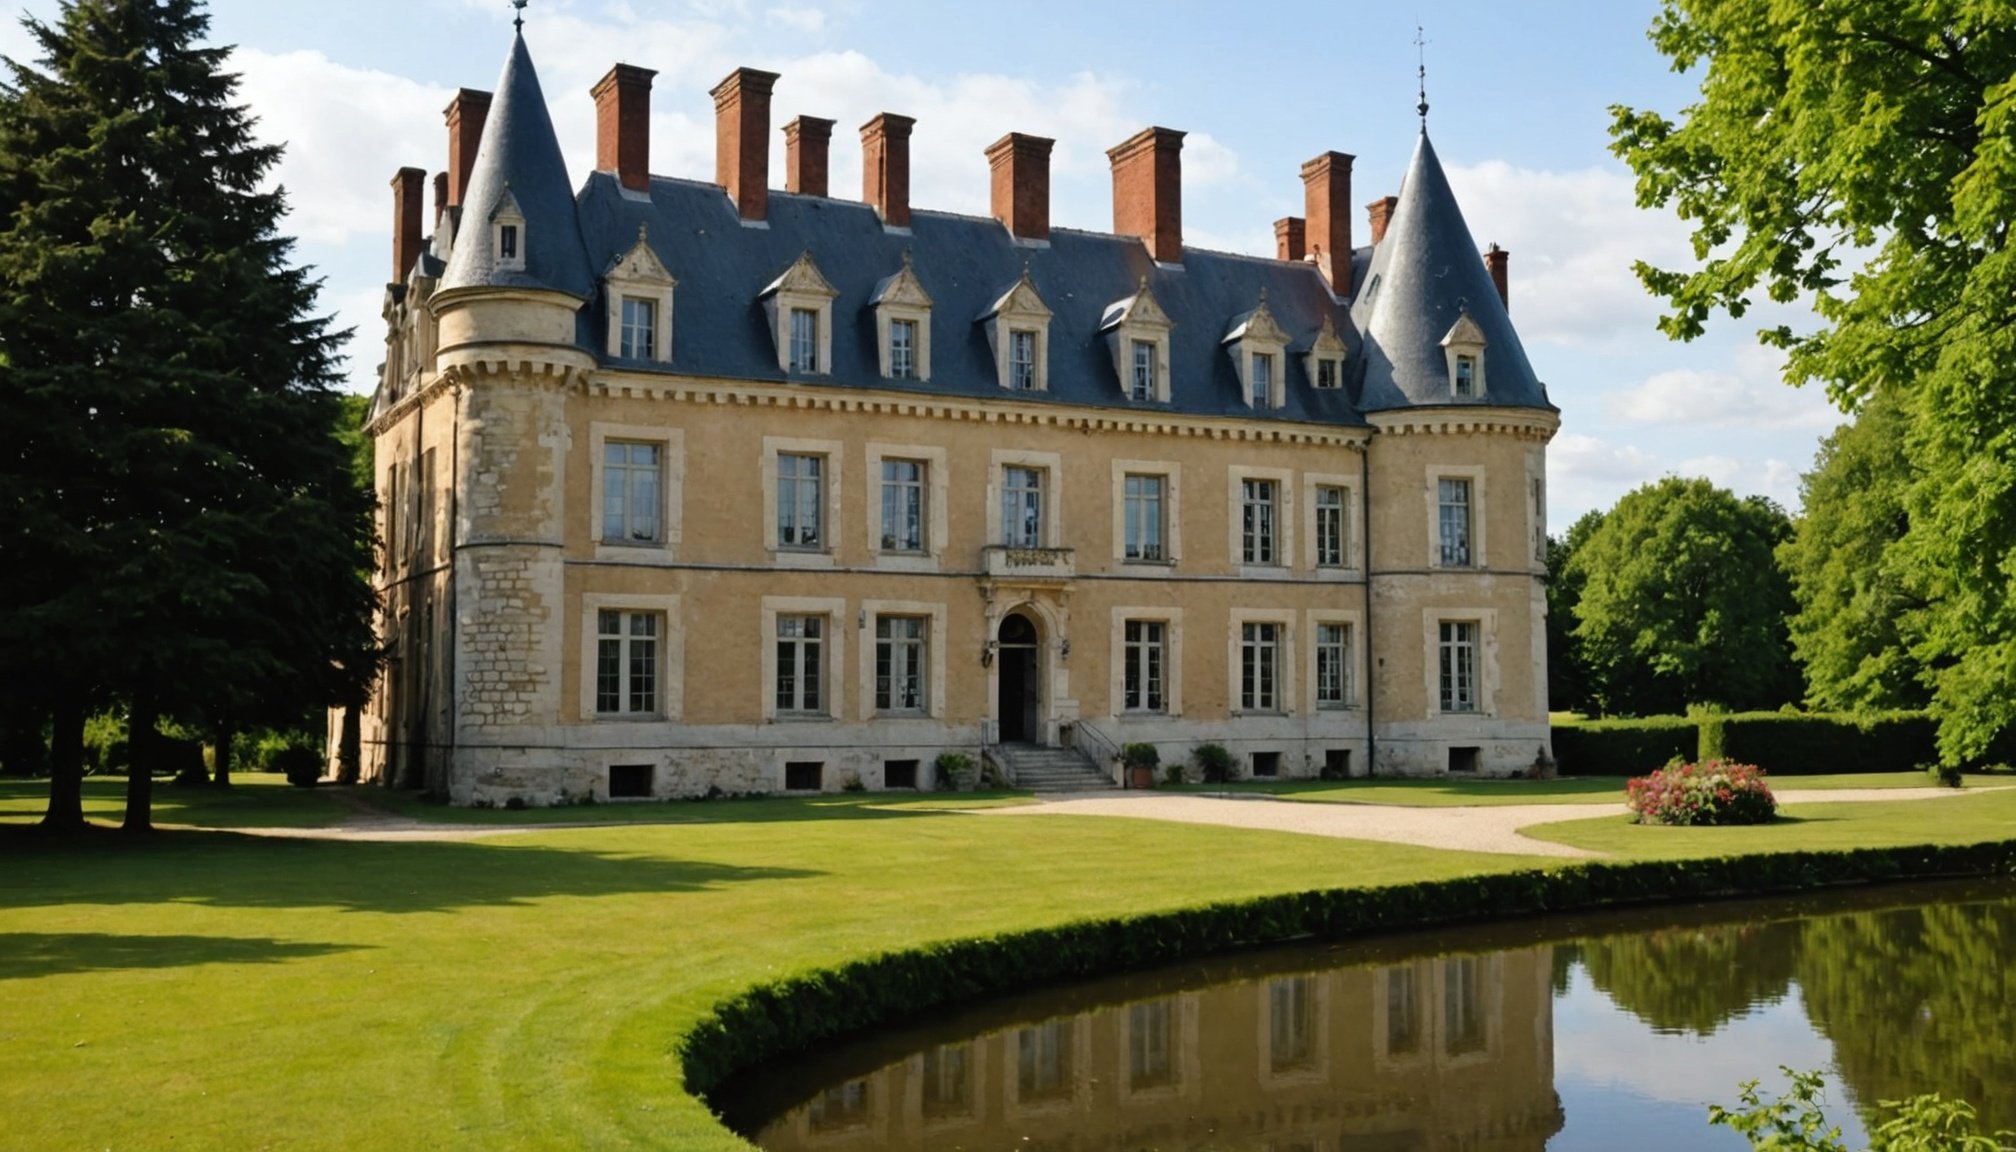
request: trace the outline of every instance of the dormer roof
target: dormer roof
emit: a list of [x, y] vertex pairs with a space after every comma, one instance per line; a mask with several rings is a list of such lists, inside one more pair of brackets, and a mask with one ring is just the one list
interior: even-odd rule
[[758, 298], [781, 292], [796, 294], [822, 296], [829, 298], [837, 297], [839, 293], [823, 275], [812, 258], [810, 251], [806, 249], [785, 271], [763, 288]]
[[1144, 275], [1139, 279], [1135, 293], [1107, 306], [1102, 315], [1100, 331], [1110, 331], [1124, 324], [1166, 329], [1174, 327], [1174, 322], [1157, 300]]
[[903, 262], [900, 269], [877, 284], [869, 299], [871, 305], [891, 304], [927, 308], [932, 307], [932, 300], [916, 277], [910, 250], [906, 248], [903, 254]]
[[515, 38], [490, 106], [463, 201], [465, 225], [471, 218], [488, 223], [515, 210], [524, 221], [524, 269], [498, 268], [488, 227], [460, 227], [440, 288], [512, 287], [555, 290], [586, 300], [593, 292], [591, 269], [575, 209], [575, 198], [540, 85], [522, 34]]
[[1289, 343], [1289, 335], [1280, 325], [1270, 309], [1263, 289], [1258, 305], [1253, 309], [1234, 317], [1220, 344], [1249, 340], [1259, 344], [1282, 345]]

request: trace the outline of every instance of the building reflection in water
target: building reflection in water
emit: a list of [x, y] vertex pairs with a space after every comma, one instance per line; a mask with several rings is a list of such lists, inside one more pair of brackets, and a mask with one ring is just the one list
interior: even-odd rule
[[1553, 1082], [1551, 948], [1470, 956], [1451, 956], [1392, 965], [1265, 977], [1003, 1028], [919, 1052], [823, 1091], [763, 1126], [757, 1141], [772, 1152], [821, 1149], [910, 1149], [1006, 1146], [1034, 1149], [1263, 1149], [1279, 1152], [1392, 1152], [1448, 1148], [1493, 1152], [1539, 1152], [1563, 1122]]

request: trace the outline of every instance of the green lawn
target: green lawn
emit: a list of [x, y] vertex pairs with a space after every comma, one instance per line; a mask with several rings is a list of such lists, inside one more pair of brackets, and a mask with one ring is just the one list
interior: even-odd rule
[[2016, 789], [2004, 788], [1946, 799], [1920, 801], [1789, 804], [1780, 809], [1780, 820], [1770, 825], [1712, 828], [1676, 828], [1633, 825], [1623, 816], [1553, 823], [1523, 830], [1530, 837], [1631, 858], [1681, 858], [1816, 849], [1822, 850], [1924, 844], [1956, 844], [2016, 838]]
[[[283, 775], [262, 773], [235, 774], [231, 789], [179, 786], [157, 779], [154, 790], [153, 818], [158, 824], [189, 824], [210, 827], [311, 827], [337, 824], [353, 812], [328, 790], [299, 788], [288, 785]], [[38, 819], [47, 807], [48, 783], [42, 780], [0, 779], [0, 821]], [[117, 823], [124, 814], [125, 778], [98, 776], [84, 780], [84, 808], [87, 819]]]
[[[1535, 781], [1479, 779], [1362, 780], [1342, 781], [1247, 781], [1216, 785], [1193, 784], [1174, 787], [1170, 791], [1270, 795], [1289, 800], [1394, 805], [1414, 807], [1487, 806], [1522, 804], [1622, 803], [1625, 779], [1605, 777], [1577, 777]], [[1926, 787], [1932, 782], [1924, 772], [1906, 772], [1774, 776], [1769, 779], [1774, 790], [1817, 790]], [[1974, 774], [1964, 777], [1965, 788], [2016, 786], [2012, 777]]]
[[[1000, 799], [859, 796], [572, 810], [573, 815], [673, 819], [598, 829], [537, 829], [478, 841], [379, 843], [257, 839], [228, 832], [171, 831], [134, 845], [111, 833], [53, 844], [24, 830], [41, 808], [33, 788], [10, 785], [0, 795], [0, 1108], [9, 1148], [353, 1148], [740, 1147], [680, 1085], [675, 1041], [713, 1002], [756, 981], [927, 941], [1313, 887], [1371, 885], [1559, 863], [1150, 821], [1063, 817], [999, 821], [946, 808]], [[1611, 820], [1554, 826], [1552, 835], [1627, 855], [2006, 837], [2016, 825], [2016, 792], [1918, 804], [1811, 805], [1773, 831], [1639, 829]], [[253, 781], [227, 795], [201, 794], [161, 814], [222, 827], [333, 820], [348, 811], [333, 794]], [[470, 822], [534, 819], [534, 813], [454, 813]], [[94, 812], [111, 799], [93, 782]]]

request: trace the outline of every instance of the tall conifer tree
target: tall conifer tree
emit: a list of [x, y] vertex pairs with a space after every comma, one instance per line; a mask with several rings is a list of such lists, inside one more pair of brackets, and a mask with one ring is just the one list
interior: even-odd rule
[[57, 721], [49, 824], [81, 825], [72, 731], [90, 706], [115, 699], [127, 705], [133, 723], [126, 828], [148, 828], [154, 722], [162, 715], [231, 724], [299, 713], [369, 673], [371, 594], [357, 573], [369, 567], [369, 497], [356, 486], [334, 432], [339, 418], [333, 368], [340, 339], [314, 311], [319, 284], [288, 261], [293, 243], [279, 232], [284, 196], [266, 180], [281, 151], [256, 140], [222, 48], [202, 44], [209, 22], [197, 0], [66, 0], [55, 24], [24, 20], [41, 53], [38, 68], [7, 62], [11, 82], [0, 90], [0, 400], [0, 539], [0, 678], [41, 688]]

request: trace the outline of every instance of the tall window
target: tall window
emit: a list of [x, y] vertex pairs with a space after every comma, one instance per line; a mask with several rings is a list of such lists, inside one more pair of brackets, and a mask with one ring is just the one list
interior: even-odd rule
[[1251, 406], [1255, 408], [1266, 408], [1271, 406], [1274, 371], [1274, 356], [1268, 353], [1255, 353], [1251, 359]]
[[1033, 390], [1036, 386], [1037, 333], [1030, 330], [1010, 330], [1009, 376], [1011, 390]]
[[1347, 521], [1347, 509], [1344, 489], [1336, 486], [1318, 486], [1315, 495], [1316, 562], [1318, 566], [1341, 567], [1346, 564], [1345, 529]]
[[1474, 956], [1447, 959], [1443, 962], [1445, 1042], [1446, 1053], [1453, 1056], [1482, 1051], [1487, 1047], [1486, 1021], [1483, 1009], [1482, 960]]
[[1163, 502], [1165, 478], [1161, 476], [1128, 474], [1124, 479], [1124, 556], [1126, 560], [1157, 561], [1165, 559], [1164, 543]]
[[1073, 1060], [1074, 1022], [1071, 1018], [1059, 1018], [1019, 1030], [1017, 1040], [1017, 1096], [1020, 1101], [1069, 1100], [1074, 1094]]
[[1532, 498], [1532, 515], [1534, 554], [1534, 561], [1543, 564], [1547, 562], [1546, 518], [1546, 510], [1543, 479], [1536, 477], [1531, 480]]
[[1333, 389], [1339, 387], [1338, 374], [1339, 361], [1331, 357], [1321, 357], [1316, 360], [1317, 370], [1316, 387], [1324, 389]]
[[660, 506], [661, 464], [661, 446], [657, 444], [609, 441], [605, 445], [603, 488], [603, 520], [602, 537], [605, 541], [645, 543], [659, 541], [661, 533], [662, 515]]
[[823, 511], [823, 456], [780, 454], [777, 458], [777, 491], [778, 545], [785, 548], [816, 549], [825, 547], [821, 526]]
[[660, 618], [656, 613], [604, 610], [598, 611], [597, 712], [601, 714], [648, 714], [657, 713], [658, 647]]
[[1322, 623], [1316, 627], [1316, 678], [1317, 705], [1322, 708], [1344, 708], [1351, 703], [1350, 660], [1351, 629], [1347, 623]]
[[1246, 479], [1242, 481], [1242, 561], [1247, 564], [1272, 565], [1279, 563], [1278, 533], [1278, 486], [1273, 480]]
[[924, 712], [927, 706], [926, 691], [927, 621], [921, 617], [887, 616], [876, 618], [876, 663], [875, 708], [881, 712]]
[[792, 372], [809, 373], [819, 373], [819, 314], [815, 309], [793, 308], [790, 317], [790, 368]]
[[1241, 659], [1241, 709], [1248, 711], [1273, 711], [1279, 709], [1279, 656], [1280, 624], [1268, 622], [1249, 622], [1242, 625]]
[[1135, 340], [1132, 344], [1132, 354], [1129, 396], [1134, 401], [1151, 401], [1156, 399], [1157, 347], [1153, 341]]
[[1411, 1055], [1420, 1049], [1422, 1023], [1415, 968], [1410, 965], [1385, 969], [1387, 1020], [1386, 1050], [1389, 1056]]
[[1438, 482], [1439, 559], [1442, 567], [1464, 567], [1472, 564], [1471, 534], [1471, 482], [1467, 479], [1442, 478]]
[[1002, 543], [1008, 547], [1037, 548], [1044, 546], [1043, 470], [1034, 468], [1011, 466], [1004, 468], [1002, 495]]
[[1178, 1067], [1173, 1055], [1178, 1050], [1175, 1002], [1169, 998], [1128, 1006], [1129, 1065], [1129, 1088], [1133, 1091], [1172, 1086], [1178, 1082]]
[[1124, 625], [1124, 707], [1125, 711], [1162, 712], [1166, 707], [1164, 687], [1166, 662], [1167, 624], [1161, 621], [1128, 620]]
[[777, 617], [775, 707], [779, 713], [817, 713], [823, 710], [823, 647], [825, 616], [794, 616]]
[[1471, 397], [1475, 395], [1475, 378], [1476, 358], [1470, 355], [1458, 355], [1456, 359], [1456, 371], [1454, 385], [1455, 395], [1459, 397]]
[[1269, 986], [1269, 1055], [1271, 1072], [1279, 1073], [1306, 1066], [1313, 1061], [1315, 1054], [1315, 993], [1313, 977], [1302, 976], [1271, 980]]
[[656, 326], [654, 301], [624, 296], [621, 301], [620, 356], [624, 358], [648, 360], [656, 358], [655, 340]]
[[1477, 675], [1477, 623], [1465, 621], [1443, 621], [1439, 627], [1439, 661], [1440, 709], [1444, 712], [1474, 712], [1478, 710]]
[[913, 319], [891, 319], [890, 324], [890, 375], [897, 379], [918, 379], [917, 359], [918, 335], [918, 323]]
[[970, 1114], [972, 1110], [972, 1077], [973, 1055], [972, 1044], [941, 1045], [925, 1053], [923, 1057], [921, 1102], [923, 1115], [928, 1119]]
[[880, 550], [887, 552], [920, 552], [925, 550], [924, 506], [925, 496], [925, 463], [913, 460], [884, 460], [882, 465], [881, 522]]
[[500, 262], [511, 262], [519, 260], [519, 227], [513, 224], [504, 224], [499, 229], [498, 254]]

